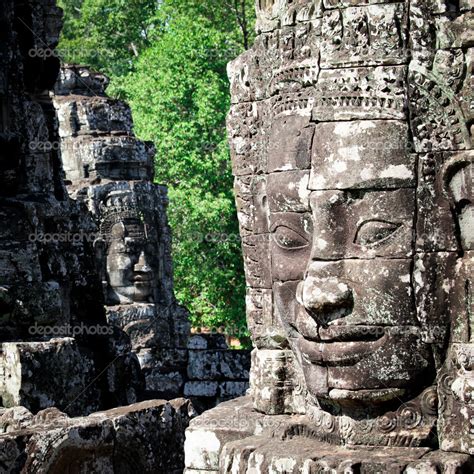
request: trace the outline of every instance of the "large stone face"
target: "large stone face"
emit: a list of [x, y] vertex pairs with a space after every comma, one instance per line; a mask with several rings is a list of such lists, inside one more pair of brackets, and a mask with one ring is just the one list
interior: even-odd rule
[[[257, 36], [254, 46], [228, 66], [232, 97], [228, 126], [247, 283], [247, 314], [255, 348], [252, 360], [251, 385], [254, 409], [275, 416], [285, 413], [293, 434], [288, 439], [280, 428], [269, 436], [256, 436], [227, 444], [221, 457], [220, 472], [318, 472], [323, 469], [398, 472], [426, 472], [430, 469], [469, 469], [470, 456], [444, 455], [440, 450], [470, 454], [468, 421], [471, 412], [469, 366], [465, 361], [472, 342], [472, 244], [473, 240], [472, 77], [472, 4], [439, 0], [390, 1], [334, 0], [257, 0]], [[400, 447], [400, 452], [358, 448], [349, 453], [329, 445]], [[305, 412], [304, 429], [295, 416]], [[439, 437], [432, 435], [436, 425]]]

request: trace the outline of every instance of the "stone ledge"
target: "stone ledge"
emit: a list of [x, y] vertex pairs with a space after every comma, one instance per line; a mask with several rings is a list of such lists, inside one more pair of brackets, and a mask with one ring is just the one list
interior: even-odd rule
[[170, 402], [162, 400], [152, 400], [93, 414], [87, 417], [69, 418], [55, 409], [50, 409], [40, 413], [34, 417], [26, 417], [21, 412], [16, 418], [23, 417], [26, 421], [18, 426], [19, 430], [0, 435], [0, 463], [5, 472], [44, 472], [61, 474], [72, 469], [76, 472], [115, 472], [120, 465], [121, 472], [156, 472], [177, 473], [182, 472], [184, 463], [183, 453], [184, 433], [190, 419], [195, 414], [190, 402], [184, 399], [177, 399]]
[[[191, 421], [190, 425], [186, 432], [185, 452], [186, 468], [192, 470], [217, 471], [219, 467], [219, 460], [222, 450], [226, 444], [232, 441], [245, 439], [256, 434], [269, 434], [276, 428], [289, 419], [287, 416], [272, 416], [257, 412], [253, 408], [251, 396], [245, 396], [222, 403], [215, 408], [207, 411], [200, 416]], [[298, 416], [293, 419], [299, 420]]]
[[392, 474], [408, 473], [413, 474], [425, 474], [439, 472], [473, 472], [474, 464], [474, 459], [467, 455], [437, 451], [431, 452], [429, 448], [401, 448], [367, 447], [350, 448], [333, 445], [302, 436], [282, 440], [265, 435], [250, 437], [246, 439], [226, 443], [222, 452], [219, 472], [251, 472], [255, 474], [262, 474], [270, 472], [296, 472], [300, 473], [317, 472], [360, 472], [373, 473], [386, 472]]

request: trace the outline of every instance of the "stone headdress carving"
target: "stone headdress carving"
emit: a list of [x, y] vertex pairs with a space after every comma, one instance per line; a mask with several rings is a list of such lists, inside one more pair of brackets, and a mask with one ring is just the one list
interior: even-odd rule
[[135, 195], [129, 192], [112, 192], [107, 198], [100, 210], [100, 236], [107, 242], [111, 234], [113, 226], [119, 223], [128, 221], [137, 223], [138, 221], [144, 224], [144, 213], [140, 208]]

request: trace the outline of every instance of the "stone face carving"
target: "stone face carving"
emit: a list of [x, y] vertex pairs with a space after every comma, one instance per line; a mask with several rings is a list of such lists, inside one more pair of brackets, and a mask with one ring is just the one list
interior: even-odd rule
[[[53, 98], [59, 124], [60, 145], [69, 193], [89, 209], [96, 227], [91, 235], [98, 269], [102, 282], [108, 322], [117, 326], [128, 334], [145, 378], [147, 396], [170, 398], [184, 395], [192, 398], [198, 410], [213, 406], [219, 401], [243, 395], [248, 387], [250, 356], [247, 351], [229, 351], [223, 335], [191, 336], [187, 310], [176, 303], [173, 288], [171, 252], [171, 234], [167, 219], [167, 188], [153, 183], [153, 163], [154, 147], [137, 139], [134, 135], [130, 109], [125, 103], [106, 97], [107, 77], [83, 67], [71, 65], [62, 67]], [[260, 202], [256, 212], [253, 200], [254, 189], [260, 189], [264, 183], [244, 178], [237, 185], [241, 196], [240, 213], [242, 222], [252, 231], [268, 232], [266, 202]], [[260, 266], [255, 264], [255, 279], [271, 288], [271, 281], [265, 281]], [[250, 259], [257, 255], [260, 243], [250, 241], [248, 246]], [[218, 348], [213, 346], [213, 339], [222, 342]], [[197, 340], [202, 340], [201, 347], [193, 347]]]
[[[265, 436], [261, 434], [226, 445], [220, 457], [220, 472], [285, 472], [309, 472], [346, 467], [391, 472], [427, 468], [446, 469], [449, 464], [468, 469], [474, 449], [468, 436], [471, 409], [468, 355], [471, 351], [472, 303], [472, 243], [474, 232], [472, 209], [472, 7], [462, 2], [339, 0], [281, 2], [257, 2], [257, 38], [254, 46], [228, 66], [233, 99], [228, 124], [249, 294], [247, 301], [248, 319], [256, 348], [252, 359], [251, 384], [254, 409], [273, 415], [286, 413], [287, 433], [280, 426]], [[392, 457], [375, 461], [367, 446], [383, 446], [400, 449]], [[348, 455], [327, 445], [364, 446]], [[276, 344], [272, 331], [287, 339]], [[217, 471], [217, 464], [199, 468]], [[467, 454], [460, 459], [453, 451]]]
[[[3, 1], [0, 11], [0, 220], [0, 472], [130, 472], [137, 469], [147, 472], [183, 473], [184, 430], [195, 413], [188, 400], [135, 402], [144, 396], [144, 377], [148, 393], [174, 394], [183, 390], [183, 371], [187, 370], [189, 326], [186, 309], [176, 306], [172, 289], [169, 232], [166, 220], [166, 189], [152, 184], [152, 148], [136, 139], [131, 132], [131, 116], [128, 107], [105, 96], [106, 77], [81, 67], [63, 68], [54, 98], [51, 93], [59, 71], [59, 62], [54, 53], [61, 25], [61, 11], [52, 0]], [[243, 394], [247, 387], [249, 353], [228, 351], [223, 335], [211, 346], [212, 337], [203, 337], [194, 358], [203, 366], [219, 344], [219, 377], [211, 381], [217, 388], [211, 403]], [[77, 199], [69, 198], [65, 183]], [[61, 165], [60, 147], [67, 166]], [[200, 388], [200, 379], [192, 381]]]
[[107, 304], [114, 304], [153, 303], [158, 300], [158, 279], [163, 276], [163, 268], [160, 268], [160, 249], [159, 228], [149, 225], [155, 223], [152, 214], [145, 221], [145, 210], [143, 206], [146, 191], [156, 198], [156, 206], [147, 206], [146, 211], [151, 214], [155, 208], [157, 212], [164, 209], [161, 199], [160, 189], [154, 190], [150, 182], [147, 187], [142, 184], [130, 189], [111, 190], [107, 195], [105, 203], [101, 203], [100, 209], [100, 232], [103, 240], [96, 243], [97, 247], [102, 246], [104, 265], [104, 272], [103, 278], [107, 285]]
[[[0, 48], [0, 363], [0, 471], [5, 473], [24, 472], [112, 472], [118, 469], [129, 471], [138, 468], [146, 472], [183, 472], [184, 431], [194, 413], [188, 401], [178, 400], [167, 402], [156, 400], [134, 404], [143, 393], [143, 375], [128, 336], [107, 321], [101, 282], [91, 236], [100, 237], [99, 227], [82, 204], [69, 198], [64, 183], [64, 172], [56, 145], [59, 139], [54, 108], [49, 92], [53, 88], [59, 69], [59, 60], [51, 54], [57, 44], [61, 23], [61, 11], [52, 0], [36, 0], [16, 2], [5, 0], [0, 10], [1, 35]], [[90, 80], [87, 91], [95, 84]]]
[[[166, 216], [167, 188], [152, 183], [154, 147], [150, 144], [139, 141], [133, 134], [131, 114], [127, 104], [106, 97], [105, 90], [108, 80], [105, 76], [80, 66], [65, 66], [61, 70], [55, 89], [54, 102], [58, 117], [61, 148], [69, 194], [86, 206], [94, 218], [97, 231], [90, 236], [95, 249], [96, 263], [101, 276], [108, 320], [122, 329], [130, 336], [133, 349], [141, 363], [145, 376], [147, 393], [169, 397], [182, 395], [188, 357], [179, 358], [182, 364], [178, 367], [172, 356], [166, 358], [166, 351], [186, 350], [190, 330], [187, 312], [176, 304], [173, 292], [170, 234]], [[170, 360], [168, 366], [157, 359], [158, 355]], [[158, 366], [161, 382], [156, 381]]]

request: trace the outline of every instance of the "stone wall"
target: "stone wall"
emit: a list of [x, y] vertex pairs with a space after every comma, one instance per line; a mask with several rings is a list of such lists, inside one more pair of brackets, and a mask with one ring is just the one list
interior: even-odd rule
[[213, 407], [224, 401], [245, 395], [249, 386], [250, 350], [229, 350], [224, 335], [218, 334], [198, 334], [190, 337], [188, 345], [189, 355], [187, 370], [187, 380], [184, 386], [184, 396], [192, 401], [196, 410], [200, 412]]
[[[55, 405], [73, 416], [137, 401], [142, 383], [137, 357], [132, 354], [126, 338], [107, 324], [100, 282], [96, 270], [92, 245], [86, 240], [69, 240], [67, 236], [90, 232], [94, 227], [93, 221], [80, 205], [69, 198], [63, 182], [63, 170], [57, 149], [36, 146], [57, 141], [57, 130], [53, 105], [48, 92], [54, 85], [60, 64], [56, 58], [30, 54], [34, 51], [56, 46], [61, 24], [61, 12], [53, 1], [35, 2], [5, 2], [1, 15], [2, 28], [0, 85], [1, 113], [0, 139], [1, 143], [0, 229], [0, 339], [2, 343], [0, 395], [4, 406], [23, 405], [35, 411]], [[98, 379], [93, 389], [89, 390], [89, 384], [100, 372], [107, 375]], [[75, 340], [63, 337], [76, 335]]]
[[59, 147], [59, 135], [51, 93], [60, 69], [58, 58], [45, 53], [56, 47], [61, 26], [61, 11], [52, 0], [5, 0], [0, 10], [0, 180], [0, 405], [0, 471], [7, 473], [32, 472], [131, 472], [138, 469], [144, 472], [183, 472], [184, 430], [195, 413], [188, 401], [179, 399], [168, 402], [154, 400], [138, 403], [144, 395], [144, 377], [137, 355], [132, 351], [134, 340], [118, 325], [110, 324], [106, 313], [104, 293], [93, 240], [87, 237], [97, 232], [97, 224], [83, 203], [70, 198], [66, 189]]

